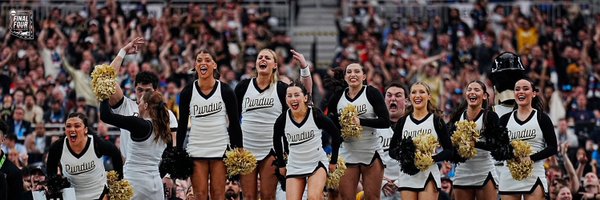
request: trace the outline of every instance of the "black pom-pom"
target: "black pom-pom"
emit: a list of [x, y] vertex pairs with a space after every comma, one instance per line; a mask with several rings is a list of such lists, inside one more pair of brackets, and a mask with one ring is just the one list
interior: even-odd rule
[[453, 147], [453, 151], [456, 153], [451, 154], [451, 156], [449, 160], [451, 162], [457, 164], [466, 162], [467, 159], [463, 158], [458, 152], [457, 154], [458, 150], [458, 147], [454, 146]]
[[499, 161], [503, 161], [511, 159], [514, 157], [512, 144], [511, 146], [510, 141], [508, 135], [508, 131], [505, 127], [499, 126], [497, 127], [490, 128], [486, 130], [485, 137], [486, 141], [490, 146], [492, 150], [490, 153], [495, 160]]
[[184, 149], [171, 147], [167, 147], [163, 152], [162, 159], [159, 166], [159, 170], [162, 176], [167, 173], [170, 173], [171, 178], [176, 179], [186, 179], [192, 175], [193, 171], [193, 162], [189, 156], [189, 155]]
[[401, 139], [400, 144], [400, 148], [398, 153], [399, 157], [398, 161], [400, 162], [401, 167], [401, 171], [405, 173], [410, 175], [414, 175], [420, 172], [420, 171], [415, 165], [415, 159], [416, 147], [414, 143], [413, 142], [412, 137], [409, 137]]
[[50, 198], [62, 198], [62, 189], [71, 187], [71, 185], [67, 178], [61, 176], [55, 175], [57, 176], [53, 176], [49, 177], [46, 185], [47, 187], [47, 197]]

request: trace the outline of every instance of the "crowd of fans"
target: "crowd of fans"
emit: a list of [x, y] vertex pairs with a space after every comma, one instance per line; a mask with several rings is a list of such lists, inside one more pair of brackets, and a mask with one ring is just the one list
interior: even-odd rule
[[[42, 180], [44, 155], [53, 141], [59, 137], [45, 134], [45, 125], [52, 123], [62, 124], [69, 112], [83, 112], [98, 128], [95, 133], [114, 142], [119, 143], [118, 136], [108, 134], [107, 126], [98, 120], [98, 103], [90, 87], [90, 74], [94, 66], [110, 62], [125, 43], [138, 36], [143, 36], [147, 42], [138, 56], [128, 56], [118, 75], [125, 94], [135, 99], [133, 86], [135, 75], [141, 71], [151, 71], [160, 77], [159, 91], [163, 92], [169, 109], [178, 114], [178, 92], [195, 76], [190, 71], [193, 67], [195, 53], [201, 49], [209, 49], [215, 53], [221, 80], [234, 88], [238, 81], [251, 77], [258, 52], [263, 48], [270, 48], [279, 54], [279, 72], [284, 81], [298, 77], [290, 52], [292, 38], [283, 32], [272, 31], [273, 19], [268, 8], [241, 2], [220, 0], [210, 4], [190, 4], [186, 10], [174, 9], [168, 5], [163, 8], [161, 17], [150, 15], [145, 3], [126, 5], [114, 0], [109, 0], [102, 6], [91, 0], [85, 10], [68, 14], [55, 7], [43, 20], [35, 21], [36, 40], [23, 40], [10, 35], [7, 29], [8, 21], [0, 21], [0, 66], [2, 70], [0, 77], [1, 100], [0, 117], [10, 128], [2, 146], [9, 159], [25, 172], [25, 188], [30, 191]], [[600, 15], [584, 15], [578, 4], [538, 4], [528, 7], [506, 5], [491, 7], [484, 1], [477, 2], [469, 15], [461, 14], [458, 9], [448, 8], [448, 16], [436, 16], [429, 20], [410, 19], [401, 21], [384, 17], [377, 3], [357, 1], [342, 5], [353, 8], [347, 17], [338, 13], [335, 23], [338, 28], [338, 47], [331, 68], [344, 67], [353, 62], [360, 62], [368, 72], [367, 83], [381, 90], [390, 80], [400, 80], [406, 84], [421, 80], [431, 87], [435, 103], [448, 115], [459, 104], [465, 84], [473, 80], [483, 80], [492, 89], [488, 76], [495, 56], [504, 50], [520, 54], [529, 76], [541, 89], [540, 93], [557, 131], [559, 142], [563, 147], [559, 154], [547, 161], [552, 198], [565, 191], [581, 196], [588, 196], [600, 193], [600, 183], [597, 177], [598, 144], [600, 140], [600, 63], [600, 22]], [[314, 96], [326, 98], [328, 90], [324, 79], [332, 74], [330, 70], [314, 70]], [[189, 182], [177, 180], [174, 195], [184, 200], [190, 190]], [[452, 182], [452, 165], [443, 170], [446, 184]], [[547, 10], [560, 10], [563, 16], [549, 16]], [[465, 18], [471, 18], [472, 25], [465, 24]]]

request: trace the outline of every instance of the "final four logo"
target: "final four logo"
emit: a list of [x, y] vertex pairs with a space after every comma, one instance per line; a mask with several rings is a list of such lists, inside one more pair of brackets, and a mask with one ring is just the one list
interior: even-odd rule
[[9, 17], [9, 30], [12, 35], [22, 39], [32, 40], [34, 38], [33, 11], [23, 10], [11, 10]]

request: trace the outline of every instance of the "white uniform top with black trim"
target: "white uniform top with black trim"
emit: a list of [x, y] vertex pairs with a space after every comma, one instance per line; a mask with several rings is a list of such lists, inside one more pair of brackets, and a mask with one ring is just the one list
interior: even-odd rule
[[[127, 116], [139, 116], [139, 111], [138, 104], [134, 101], [124, 96], [123, 99], [113, 107], [112, 111], [116, 114]], [[127, 160], [129, 156], [128, 152], [130, 148], [129, 145], [131, 142], [130, 134], [131, 134], [128, 130], [124, 129], [120, 129], [121, 134], [120, 135], [120, 148], [122, 156]], [[168, 110], [169, 114], [171, 131], [173, 132], [177, 129], [178, 125], [176, 116], [171, 112], [173, 111]]]
[[77, 199], [98, 199], [102, 194], [107, 183], [106, 180], [106, 174], [103, 162], [100, 156], [99, 158], [93, 149], [95, 149], [94, 142], [94, 137], [88, 136], [88, 142], [81, 155], [75, 155], [67, 144], [69, 138], [65, 138], [62, 150], [62, 155], [60, 160], [62, 171], [62, 175], [68, 179], [75, 191]]
[[[339, 138], [339, 132], [331, 120], [325, 117], [322, 112], [309, 107], [305, 118], [299, 123], [293, 120], [292, 111], [290, 110], [280, 115], [274, 126], [275, 135], [273, 140], [277, 155], [279, 167], [287, 166], [283, 160], [283, 149], [280, 141], [282, 137], [289, 143], [289, 150], [286, 177], [294, 177], [309, 176], [316, 171], [317, 167], [323, 167], [327, 172], [327, 168], [328, 159], [326, 154], [322, 147], [322, 130], [324, 129], [335, 137]], [[333, 143], [332, 163], [336, 162], [340, 139], [335, 139], [333, 141], [338, 141]]]
[[282, 101], [286, 97], [284, 96], [287, 86], [282, 82], [278, 82], [269, 86], [263, 90], [260, 89], [255, 78], [243, 80], [237, 85], [235, 91], [238, 98], [238, 108], [241, 113], [241, 125], [243, 137], [243, 141], [244, 149], [250, 151], [259, 160], [263, 160], [272, 150], [273, 124], [286, 107]]
[[530, 157], [534, 163], [532, 175], [524, 180], [518, 181], [513, 179], [507, 167], [501, 168], [499, 190], [501, 194], [520, 193], [532, 193], [536, 185], [541, 185], [546, 193], [548, 190], [545, 170], [543, 165], [546, 158], [556, 154], [557, 152], [557, 143], [556, 138], [551, 120], [546, 114], [534, 109], [525, 121], [521, 121], [516, 117], [517, 111], [504, 115], [500, 120], [500, 124], [507, 127], [510, 140], [522, 140], [527, 142], [532, 146], [533, 153]]
[[[390, 157], [389, 152], [391, 139], [393, 135], [393, 131], [391, 127], [386, 129], [376, 129], [379, 134], [379, 141], [382, 148], [383, 154], [382, 152], [381, 157], [386, 167], [384, 171], [384, 177], [389, 180], [394, 180], [395, 185], [398, 185], [398, 181], [400, 170], [400, 165], [398, 161]], [[382, 185], [388, 182], [384, 179]]]
[[[402, 172], [400, 172], [399, 179], [400, 180], [399, 185], [399, 190], [422, 190], [425, 188], [427, 181], [431, 178], [433, 178], [437, 189], [441, 187], [441, 179], [440, 172], [438, 166], [435, 164], [431, 166], [430, 165], [429, 169], [422, 171], [412, 176]], [[430, 134], [437, 138], [438, 138], [438, 134], [436, 129], [434, 125], [434, 115], [430, 113], [430, 114], [421, 120], [418, 121], [411, 116], [404, 118], [404, 120], [401, 119], [400, 124], [398, 124], [402, 126], [401, 132], [402, 138], [411, 137], [414, 139], [417, 136], [423, 134]]]
[[[494, 185], [498, 185], [497, 181], [498, 179], [494, 165], [494, 161], [489, 151], [477, 148], [477, 155], [474, 157], [465, 161], [464, 163], [460, 163], [456, 166], [455, 170], [455, 174], [454, 186], [465, 187], [476, 187], [476, 188], [484, 186], [487, 180], [491, 178]], [[475, 117], [476, 130], [481, 132], [483, 128], [483, 118], [484, 111], [482, 111]], [[461, 116], [461, 120], [467, 120], [466, 110]], [[479, 143], [485, 139], [482, 136], [479, 140]], [[495, 119], [497, 120], [493, 123], [496, 123], [498, 119], [496, 115]]]
[[199, 81], [195, 81], [183, 90], [180, 97], [181, 101], [180, 108], [181, 113], [179, 124], [181, 124], [177, 131], [177, 146], [182, 146], [187, 130], [187, 126], [182, 125], [188, 123], [188, 115], [191, 121], [191, 129], [188, 136], [188, 142], [186, 149], [192, 158], [211, 159], [222, 159], [229, 144], [233, 147], [242, 147], [242, 138], [237, 109], [235, 95], [229, 86], [217, 80], [211, 92], [207, 95], [202, 94], [198, 85]]
[[363, 133], [359, 139], [345, 140], [340, 147], [340, 155], [346, 159], [346, 163], [350, 165], [371, 165], [377, 156], [382, 154], [382, 150], [376, 128], [386, 128], [390, 126], [389, 117], [389, 113], [385, 105], [382, 94], [376, 89], [371, 86], [363, 86], [353, 100], [348, 95], [348, 88], [342, 92], [334, 95], [330, 101], [328, 108], [329, 112], [333, 112], [333, 119], [334, 123], [339, 124], [339, 115], [346, 106], [350, 104], [356, 106], [361, 125], [363, 129]]

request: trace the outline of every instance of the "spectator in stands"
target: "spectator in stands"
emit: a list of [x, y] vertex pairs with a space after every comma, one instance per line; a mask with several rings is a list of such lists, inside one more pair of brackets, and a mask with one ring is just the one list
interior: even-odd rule
[[2, 106], [2, 107], [0, 110], [0, 116], [1, 120], [6, 121], [10, 121], [12, 117], [15, 107], [13, 104], [13, 99], [11, 95], [4, 95]]
[[242, 197], [240, 183], [238, 180], [232, 179], [228, 179], [226, 182], [225, 200], [240, 200]]
[[18, 106], [23, 106], [25, 102], [24, 101], [25, 91], [21, 89], [16, 89], [13, 94], [13, 105]]
[[18, 141], [22, 143], [27, 135], [32, 132], [31, 126], [31, 122], [24, 120], [25, 109], [21, 106], [17, 106], [14, 111], [13, 115], [12, 120], [8, 121], [9, 127], [9, 133], [11, 133], [15, 135]]
[[17, 156], [18, 157], [24, 154], [26, 155], [27, 154], [27, 150], [25, 146], [22, 144], [17, 142], [17, 138], [16, 135], [12, 134], [9, 134], [5, 136], [5, 139], [1, 146], [3, 151], [9, 154], [14, 152]]
[[[42, 30], [38, 38], [38, 44], [40, 49], [40, 53], [44, 64], [44, 70], [45, 72], [44, 77], [51, 76], [49, 77], [56, 78], [60, 71], [61, 67], [62, 59], [61, 55], [64, 50], [66, 42], [66, 36], [62, 32], [60, 28], [55, 21], [49, 20], [44, 20], [42, 23]], [[52, 30], [54, 34], [53, 35], [49, 35], [50, 30]], [[57, 39], [57, 35], [59, 39]]]
[[576, 109], [572, 110], [568, 114], [569, 120], [574, 122], [575, 128], [575, 133], [579, 135], [588, 135], [592, 130], [595, 125], [595, 116], [593, 111], [588, 109], [587, 98], [584, 93], [577, 96], [577, 102]]
[[30, 163], [33, 163], [43, 161], [43, 155], [47, 152], [50, 145], [50, 137], [46, 137], [46, 131], [44, 123], [40, 122], [41, 123], [37, 123], [33, 134], [28, 135], [25, 140], [25, 146], [29, 155]]
[[34, 123], [38, 123], [43, 122], [44, 111], [43, 110], [40, 106], [36, 105], [36, 101], [35, 96], [31, 93], [29, 93], [25, 95], [24, 116], [24, 120], [27, 121]]
[[87, 116], [90, 123], [96, 123], [99, 121], [98, 116], [98, 111], [97, 107], [92, 106], [88, 104], [86, 98], [82, 97], [78, 97], [76, 103], [75, 107], [71, 109], [72, 110], [68, 113], [77, 112], [82, 113], [86, 115]]
[[568, 124], [567, 120], [563, 118], [564, 119], [560, 119], [558, 125], [558, 129], [556, 130], [558, 142], [560, 144], [566, 143], [570, 147], [577, 147], [579, 146], [578, 139], [574, 132], [568, 125]]
[[63, 62], [64, 69], [68, 72], [70, 77], [72, 77], [72, 81], [73, 87], [78, 98], [82, 98], [86, 101], [88, 105], [97, 106], [99, 105], [95, 95], [94, 94], [91, 87], [91, 79], [90, 75], [92, 68], [92, 62], [88, 60], [84, 60], [80, 65], [79, 69], [76, 69], [67, 62], [66, 58]]
[[[22, 175], [20, 170], [11, 160], [7, 158], [7, 152], [3, 147], [0, 151], [0, 158], [6, 161], [0, 166], [0, 198], [7, 199], [21, 199], [23, 191], [23, 180]], [[4, 121], [0, 121], [0, 141], [4, 142], [5, 135], [9, 133], [8, 130], [8, 125]]]
[[66, 112], [63, 106], [61, 101], [56, 99], [54, 99], [50, 101], [51, 108], [49, 109], [51, 110], [47, 110], [44, 116], [44, 121], [48, 123], [64, 123], [66, 119]]
[[47, 92], [43, 89], [45, 88], [42, 88], [37, 91], [36, 91], [35, 95], [36, 105], [43, 109], [44, 110], [48, 110], [49, 108], [49, 106], [47, 104]]

